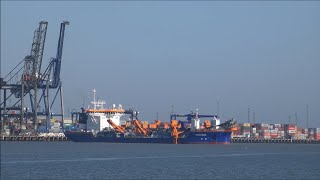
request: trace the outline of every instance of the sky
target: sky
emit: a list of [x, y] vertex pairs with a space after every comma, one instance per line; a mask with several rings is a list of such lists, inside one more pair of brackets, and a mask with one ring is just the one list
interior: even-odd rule
[[33, 34], [40, 21], [49, 21], [43, 61], [43, 68], [48, 65], [50, 58], [55, 57], [60, 25], [65, 19], [71, 22], [66, 28], [61, 73], [64, 95], [65, 110], [67, 114], [74, 109], [80, 110], [83, 101], [86, 107], [92, 99], [92, 90], [96, 89], [98, 98], [106, 101], [109, 107], [113, 104], [121, 104], [125, 109], [134, 108], [140, 112], [139, 120], [154, 121], [157, 117], [163, 121], [169, 121], [170, 111], [183, 114], [198, 109], [200, 114], [219, 114], [223, 121], [234, 117], [238, 122], [248, 122], [248, 108], [250, 108], [250, 121], [252, 121], [254, 111], [256, 123], [287, 123], [292, 115], [291, 123], [295, 121], [295, 112], [298, 116], [298, 125], [306, 128], [306, 106], [309, 105], [309, 127], [320, 127], [320, 2], [284, 1], [280, 2], [270, 1], [230, 1], [226, 2], [216, 1], [176, 1], [172, 2], [164, 1], [125, 1], [119, 2], [98, 1], [94, 2], [82, 1], [16, 2], [1, 1], [1, 77], [5, 75], [30, 52]]

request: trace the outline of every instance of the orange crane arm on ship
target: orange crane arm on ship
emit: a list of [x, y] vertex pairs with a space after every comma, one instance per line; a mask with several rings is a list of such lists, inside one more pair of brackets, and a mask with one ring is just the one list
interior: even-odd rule
[[177, 120], [171, 120], [171, 126], [172, 132], [171, 130], [171, 135], [174, 139], [174, 143], [176, 144], [178, 143], [177, 140], [179, 138], [179, 134], [183, 133], [183, 131], [178, 131], [178, 129], [177, 129], [180, 125]]
[[125, 133], [125, 129], [123, 127], [119, 126], [118, 126], [110, 119], [107, 120], [107, 121], [116, 131], [121, 133]]
[[229, 120], [219, 125], [217, 125], [226, 130], [235, 131], [237, 130], [236, 123], [238, 122], [233, 119], [232, 119], [230, 120]]
[[211, 124], [212, 123], [208, 120], [205, 120], [204, 123], [204, 127], [208, 129], [212, 127]]
[[151, 124], [149, 124], [149, 129], [156, 129], [160, 126], [161, 122], [160, 120], [155, 120], [155, 123]]
[[142, 127], [137, 119], [135, 120], [133, 120], [133, 125], [137, 128], [139, 132], [146, 136], [148, 135], [148, 131]]

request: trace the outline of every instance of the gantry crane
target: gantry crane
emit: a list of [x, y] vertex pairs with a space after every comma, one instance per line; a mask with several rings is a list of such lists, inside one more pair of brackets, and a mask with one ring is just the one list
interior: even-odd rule
[[[48, 22], [44, 21], [41, 21], [38, 28], [35, 31], [30, 55], [26, 56], [18, 65], [3, 78], [0, 78], [0, 89], [3, 94], [3, 102], [0, 102], [0, 115], [3, 124], [7, 118], [20, 118], [20, 128], [24, 118], [32, 118], [34, 130], [36, 128], [38, 115], [45, 115], [47, 120], [47, 129], [50, 122], [49, 121], [52, 114], [50, 110], [57, 96], [58, 92], [60, 92], [60, 98], [61, 114], [54, 114], [57, 116], [61, 116], [63, 125], [63, 101], [60, 77], [61, 64], [63, 43], [64, 37], [65, 25], [69, 24], [69, 22], [65, 21], [61, 23], [59, 39], [57, 50], [57, 54], [55, 58], [52, 58], [44, 73], [41, 73], [42, 62]], [[53, 99], [50, 104], [49, 97], [49, 89], [58, 89]], [[24, 97], [29, 93], [30, 101], [29, 99], [30, 106], [25, 106]], [[38, 111], [43, 97], [45, 111], [42, 112]], [[14, 114], [7, 114], [11, 110], [21, 111]], [[40, 89], [42, 93], [38, 100], [38, 90]], [[7, 95], [9, 89], [11, 94]], [[14, 101], [13, 106], [11, 103], [13, 99]], [[30, 107], [31, 111], [27, 112]], [[8, 108], [8, 102], [10, 103]]]
[[[65, 29], [66, 25], [70, 25], [68, 21], [63, 21], [60, 26], [60, 30], [56, 57], [51, 59], [51, 60], [48, 67], [47, 67], [41, 80], [40, 88], [42, 89], [42, 94], [39, 101], [43, 98], [44, 103], [47, 129], [49, 128], [50, 120], [50, 119], [52, 115], [51, 110], [54, 103], [59, 92], [60, 96], [60, 106], [61, 114], [56, 114], [56, 116], [60, 116], [62, 120], [62, 126], [64, 122], [64, 109], [63, 100], [62, 83], [60, 77], [61, 68], [61, 64], [63, 48]], [[57, 90], [54, 97], [50, 103], [49, 93], [49, 89], [57, 89]]]
[[[24, 100], [24, 96], [28, 94], [30, 95], [30, 100], [32, 111], [33, 112], [28, 114], [27, 113], [28, 117], [33, 116], [33, 120], [34, 127], [36, 123], [37, 97], [37, 91], [39, 79], [41, 78], [41, 73], [40, 73], [45, 42], [48, 22], [44, 21], [41, 21], [38, 28], [35, 30], [30, 55], [26, 56], [10, 73], [0, 80], [0, 89], [3, 90], [3, 102], [1, 102], [1, 109], [0, 109], [2, 120], [3, 125], [5, 120], [5, 119], [10, 117], [17, 118], [19, 117], [17, 115], [11, 116], [7, 114], [9, 110], [20, 110], [20, 126], [25, 114]], [[7, 100], [13, 96], [18, 99], [11, 107], [7, 107]], [[7, 90], [10, 90], [11, 94], [7, 97]], [[23, 64], [22, 68], [19, 66]], [[20, 107], [18, 106], [20, 101]]]

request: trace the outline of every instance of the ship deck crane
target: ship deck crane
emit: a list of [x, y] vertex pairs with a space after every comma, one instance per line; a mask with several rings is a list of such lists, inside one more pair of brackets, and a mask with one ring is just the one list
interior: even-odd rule
[[219, 125], [217, 125], [226, 130], [229, 130], [234, 131], [238, 129], [235, 127], [235, 126], [237, 122], [238, 121], [233, 120], [235, 119], [231, 119], [227, 121]]
[[184, 133], [184, 131], [178, 131], [179, 124], [177, 120], [171, 120], [171, 127], [172, 131], [171, 132], [171, 136], [175, 139], [173, 140], [174, 144], [178, 144], [178, 139], [180, 134]]
[[116, 131], [124, 134], [125, 133], [125, 129], [123, 127], [119, 126], [118, 126], [110, 119], [107, 120], [107, 121]]
[[133, 120], [133, 125], [137, 128], [139, 132], [145, 136], [148, 136], [148, 131], [142, 127], [137, 119], [135, 120]]
[[198, 118], [212, 117], [213, 118], [220, 118], [216, 115], [204, 115], [192, 112], [188, 114], [171, 114], [170, 116], [171, 120], [174, 120], [178, 118], [176, 117], [187, 117], [187, 120], [190, 121], [195, 118], [197, 117]]

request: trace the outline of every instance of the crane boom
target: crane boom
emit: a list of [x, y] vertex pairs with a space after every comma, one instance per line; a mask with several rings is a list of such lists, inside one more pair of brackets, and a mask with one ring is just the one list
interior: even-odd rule
[[107, 121], [116, 131], [121, 133], [125, 133], [125, 129], [123, 127], [119, 126], [118, 126], [110, 119], [107, 120]]
[[34, 57], [35, 62], [34, 62], [35, 70], [34, 74], [40, 75], [41, 69], [42, 60], [43, 56], [44, 47], [45, 43], [46, 35], [47, 30], [48, 22], [44, 21], [41, 21], [39, 24], [39, 28], [35, 31], [34, 36], [31, 52], [30, 56]]
[[61, 64], [63, 48], [64, 36], [65, 30], [65, 26], [70, 24], [69, 23], [68, 21], [64, 21], [61, 23], [60, 30], [59, 39], [58, 43], [57, 50], [56, 58], [52, 61], [54, 61], [53, 80], [52, 87], [53, 88], [59, 87], [58, 86], [60, 82], [60, 78]]
[[171, 135], [174, 139], [174, 144], [177, 144], [178, 143], [178, 139], [180, 134], [184, 133], [184, 131], [178, 131], [178, 128], [180, 124], [179, 124], [177, 120], [171, 120], [171, 126], [172, 132], [171, 130]]
[[141, 126], [138, 120], [137, 119], [133, 121], [133, 125], [139, 130], [139, 132], [146, 136], [148, 135], [148, 131], [142, 127]]

